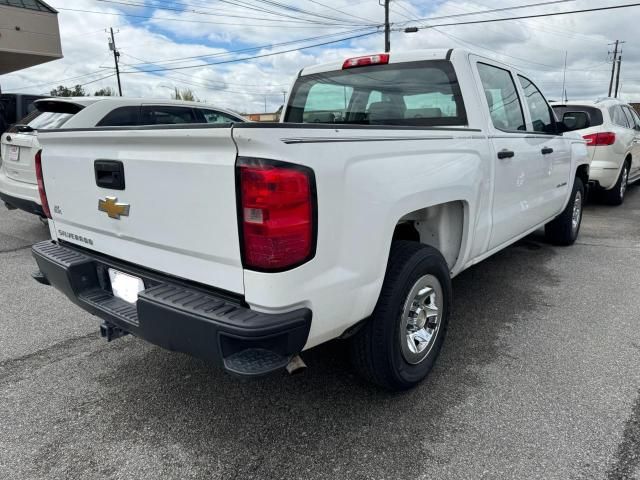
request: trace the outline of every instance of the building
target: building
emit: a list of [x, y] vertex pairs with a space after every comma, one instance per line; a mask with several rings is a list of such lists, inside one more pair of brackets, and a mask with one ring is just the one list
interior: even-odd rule
[[56, 10], [40, 0], [0, 0], [0, 75], [58, 59], [63, 58], [57, 14]]

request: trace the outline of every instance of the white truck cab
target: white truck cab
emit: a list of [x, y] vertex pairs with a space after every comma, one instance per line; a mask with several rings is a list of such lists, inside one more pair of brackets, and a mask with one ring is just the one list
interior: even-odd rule
[[186, 352], [221, 364], [226, 370], [243, 375], [264, 374], [281, 368], [302, 351], [335, 338], [348, 338], [356, 368], [372, 381], [389, 389], [409, 389], [427, 375], [442, 345], [452, 303], [450, 278], [544, 225], [551, 243], [571, 245], [578, 236], [589, 166], [585, 141], [558, 122], [542, 94], [526, 75], [506, 65], [461, 49], [396, 52], [347, 59], [303, 69], [290, 90], [282, 124], [196, 125], [62, 129], [41, 134], [40, 183], [50, 211], [52, 240], [35, 245], [33, 251], [41, 272], [37, 279], [61, 289], [71, 300], [103, 320], [102, 332], [109, 340], [128, 332], [169, 349]]

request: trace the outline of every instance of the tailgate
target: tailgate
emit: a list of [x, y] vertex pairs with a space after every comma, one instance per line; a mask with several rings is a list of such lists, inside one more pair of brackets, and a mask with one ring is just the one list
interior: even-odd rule
[[27, 133], [9, 133], [2, 136], [1, 149], [1, 154], [3, 167], [8, 177], [14, 180], [27, 183], [35, 184], [36, 182], [34, 163], [34, 158], [39, 148], [38, 140], [35, 134]]
[[[160, 128], [125, 130], [101, 130], [41, 132], [43, 177], [57, 238], [110, 256], [161, 272], [238, 293], [243, 293], [243, 279], [236, 212], [235, 169], [236, 150], [229, 127], [211, 128]], [[124, 190], [100, 187], [96, 176], [96, 159], [100, 165], [123, 163]], [[113, 218], [99, 208], [99, 202], [110, 200], [106, 197], [115, 197], [118, 204], [129, 207], [128, 214]]]

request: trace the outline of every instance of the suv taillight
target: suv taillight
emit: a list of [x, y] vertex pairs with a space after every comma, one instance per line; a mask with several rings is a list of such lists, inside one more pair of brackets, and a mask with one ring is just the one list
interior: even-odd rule
[[49, 207], [45, 189], [42, 171], [41, 156], [42, 149], [36, 153], [35, 158], [35, 167], [38, 190], [42, 206], [43, 212], [47, 218], [52, 218]]
[[250, 269], [265, 271], [280, 271], [295, 267], [309, 260], [315, 254], [316, 232], [316, 212], [315, 181], [313, 172], [310, 168], [270, 160], [247, 158], [238, 158], [238, 167], [239, 212], [244, 266]]
[[587, 142], [587, 146], [606, 146], [611, 145], [615, 143], [615, 133], [611, 132], [601, 132], [597, 133], [585, 135], [583, 137]]

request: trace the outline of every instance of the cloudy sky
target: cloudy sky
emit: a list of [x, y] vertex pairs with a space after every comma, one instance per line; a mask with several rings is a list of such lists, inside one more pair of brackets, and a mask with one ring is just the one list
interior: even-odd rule
[[[108, 48], [106, 28], [114, 26], [121, 57], [123, 95], [168, 98], [174, 88], [190, 88], [200, 100], [248, 113], [274, 110], [282, 103], [283, 94], [301, 67], [338, 58], [383, 51], [384, 39], [379, 27], [385, 12], [376, 0], [181, 0], [49, 0], [49, 4], [58, 10], [64, 59], [0, 77], [3, 92], [47, 93], [56, 86], [82, 84], [89, 93], [106, 86], [116, 87], [112, 55]], [[569, 99], [594, 98], [607, 95], [611, 65], [611, 42], [625, 39], [621, 77], [621, 96], [629, 101], [640, 101], [640, 41], [635, 40], [640, 7], [474, 25], [439, 25], [493, 18], [499, 18], [602, 7], [634, 2], [630, 0], [612, 1], [576, 0], [483, 14], [478, 12], [492, 9], [543, 3], [550, 0], [452, 1], [391, 0], [391, 20], [397, 30], [410, 26], [428, 27], [416, 33], [392, 32], [392, 50], [440, 47], [465, 47], [512, 64], [529, 73], [549, 98], [561, 98], [564, 62], [567, 55], [566, 86]], [[321, 43], [325, 45], [295, 50]]]

